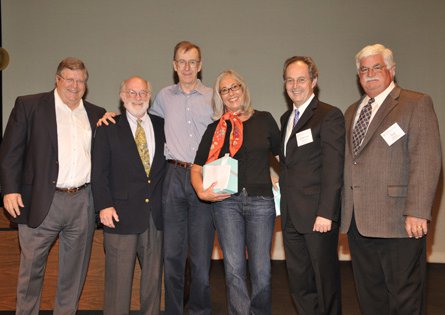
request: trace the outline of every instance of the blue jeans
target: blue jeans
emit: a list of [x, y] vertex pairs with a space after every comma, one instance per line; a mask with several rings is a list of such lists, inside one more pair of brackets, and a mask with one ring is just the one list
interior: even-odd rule
[[[223, 252], [228, 302], [228, 314], [271, 314], [271, 271], [270, 252], [274, 227], [275, 211], [273, 197], [251, 196], [244, 190], [240, 193], [220, 202], [214, 204], [213, 212], [219, 240]], [[251, 283], [251, 296], [249, 296], [248, 287], [246, 281], [246, 246], [248, 255], [248, 264]]]
[[214, 238], [214, 226], [212, 216], [212, 204], [201, 202], [198, 198], [190, 182], [190, 169], [168, 164], [164, 185], [163, 196], [164, 250], [164, 273], [165, 295], [165, 314], [172, 315], [179, 315], [183, 313], [184, 277], [186, 259], [189, 255], [191, 274], [190, 295], [188, 304], [189, 314], [211, 314], [211, 295], [209, 279], [209, 275]]

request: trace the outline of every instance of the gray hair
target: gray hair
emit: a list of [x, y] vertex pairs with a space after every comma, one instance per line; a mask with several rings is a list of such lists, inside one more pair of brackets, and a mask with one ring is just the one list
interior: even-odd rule
[[244, 93], [244, 103], [242, 106], [242, 112], [252, 114], [254, 110], [251, 103], [250, 94], [249, 90], [244, 79], [234, 70], [228, 69], [219, 74], [217, 78], [214, 86], [213, 97], [213, 101], [212, 105], [214, 113], [212, 119], [216, 120], [220, 119], [225, 112], [225, 107], [222, 99], [220, 94], [219, 85], [221, 80], [226, 76], [232, 76], [241, 86]]
[[393, 53], [390, 49], [381, 44], [375, 44], [373, 45], [369, 45], [365, 47], [356, 54], [355, 58], [357, 71], [359, 71], [360, 65], [360, 60], [367, 57], [374, 55], [381, 55], [383, 58], [386, 66], [388, 70], [392, 68], [396, 65], [394, 58]]

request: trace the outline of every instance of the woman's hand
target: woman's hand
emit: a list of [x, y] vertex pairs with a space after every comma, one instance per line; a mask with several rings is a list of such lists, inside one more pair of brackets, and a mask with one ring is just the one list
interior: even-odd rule
[[194, 164], [191, 169], [191, 183], [197, 194], [199, 198], [204, 201], [215, 202], [221, 201], [230, 197], [230, 194], [216, 193], [213, 190], [217, 183], [215, 181], [212, 185], [206, 189], [203, 188], [203, 169], [201, 165]]
[[222, 193], [215, 193], [213, 190], [217, 183], [216, 182], [211, 185], [211, 186], [204, 190], [200, 192], [197, 192], [198, 196], [201, 200], [212, 202], [216, 202], [221, 201], [230, 197], [231, 196], [230, 194]]
[[276, 191], [278, 191], [279, 187], [278, 185], [279, 181], [279, 178], [275, 176], [271, 175], [271, 180], [273, 185], [273, 189]]

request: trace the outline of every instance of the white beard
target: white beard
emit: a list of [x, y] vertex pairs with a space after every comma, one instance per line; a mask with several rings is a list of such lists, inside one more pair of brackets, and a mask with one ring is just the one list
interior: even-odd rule
[[[124, 103], [124, 106], [128, 112], [132, 115], [136, 117], [142, 117], [147, 111], [149, 106], [149, 102], [148, 100], [144, 102], [132, 101], [127, 102], [129, 103]], [[140, 107], [140, 103], [142, 103], [142, 107]], [[136, 103], [136, 105], [133, 104]]]

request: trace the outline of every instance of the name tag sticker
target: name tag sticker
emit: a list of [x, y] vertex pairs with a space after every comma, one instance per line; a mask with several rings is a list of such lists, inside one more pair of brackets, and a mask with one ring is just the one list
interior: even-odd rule
[[296, 136], [297, 146], [299, 147], [306, 144], [314, 142], [313, 141], [313, 139], [311, 129], [307, 129], [297, 133]]
[[382, 133], [381, 134], [382, 138], [385, 140], [388, 145], [389, 146], [390, 146], [405, 135], [405, 133], [397, 123], [395, 123], [392, 125]]

